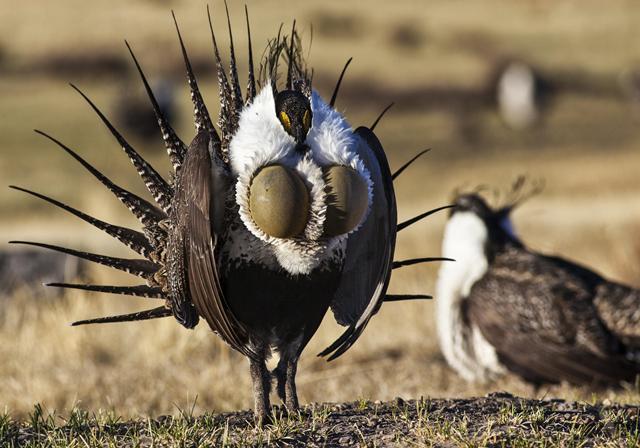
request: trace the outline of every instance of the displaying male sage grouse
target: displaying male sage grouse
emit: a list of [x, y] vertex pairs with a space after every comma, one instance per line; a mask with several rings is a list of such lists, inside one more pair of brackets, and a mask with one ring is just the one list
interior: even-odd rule
[[[203, 100], [178, 30], [195, 112], [196, 136], [188, 146], [181, 141], [159, 111], [158, 105], [135, 56], [131, 53], [153, 107], [175, 172], [167, 182], [131, 147], [91, 100], [74, 87], [84, 97], [130, 158], [154, 199], [155, 205], [118, 186], [67, 146], [38, 130], [72, 156], [123, 202], [142, 223], [142, 232], [106, 223], [41, 194], [18, 188], [61, 207], [115, 237], [145, 259], [121, 259], [38, 243], [31, 244], [76, 255], [144, 278], [146, 285], [132, 286], [57, 284], [53, 286], [165, 299], [162, 306], [132, 314], [79, 321], [73, 325], [144, 320], [173, 315], [184, 327], [194, 328], [201, 317], [229, 345], [249, 358], [257, 415], [261, 420], [269, 411], [271, 375], [264, 363], [274, 348], [281, 356], [275, 372], [279, 396], [290, 411], [298, 408], [295, 380], [297, 360], [331, 306], [337, 322], [349, 328], [320, 355], [335, 359], [351, 347], [384, 301], [429, 296], [391, 296], [386, 294], [392, 268], [431, 259], [393, 261], [397, 231], [432, 213], [425, 213], [398, 226], [393, 180], [411, 161], [392, 176], [382, 146], [370, 127], [352, 128], [334, 107], [340, 79], [328, 104], [312, 88], [309, 73], [300, 54], [300, 41], [294, 27], [290, 36], [270, 40], [256, 82], [247, 14], [248, 52], [248, 87], [242, 96], [229, 21], [230, 42], [230, 71], [224, 69], [209, 16], [219, 85], [220, 111], [216, 131]], [[279, 61], [286, 61], [286, 81], [281, 91], [277, 85]]]
[[592, 385], [614, 385], [624, 381], [632, 381], [640, 371], [640, 291], [607, 280], [587, 268], [558, 257], [544, 255], [527, 249], [515, 234], [510, 219], [510, 213], [518, 202], [493, 210], [479, 194], [459, 194], [444, 233], [443, 255], [457, 260], [441, 267], [437, 287], [437, 320], [439, 343], [447, 361], [465, 380], [488, 380], [508, 370], [535, 384], [563, 382]]

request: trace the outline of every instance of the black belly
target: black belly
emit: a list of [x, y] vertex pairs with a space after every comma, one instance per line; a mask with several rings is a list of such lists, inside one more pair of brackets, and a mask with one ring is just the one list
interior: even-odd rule
[[317, 270], [307, 275], [292, 276], [283, 270], [273, 271], [257, 265], [247, 264], [231, 270], [221, 282], [227, 302], [238, 320], [246, 326], [254, 340], [266, 342], [273, 341], [274, 335], [281, 345], [286, 345], [302, 336], [300, 351], [316, 331], [328, 309], [337, 288], [340, 276], [340, 266], [334, 265], [331, 269]]

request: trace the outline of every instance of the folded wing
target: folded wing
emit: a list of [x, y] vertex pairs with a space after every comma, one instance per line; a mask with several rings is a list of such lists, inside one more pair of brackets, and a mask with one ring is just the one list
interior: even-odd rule
[[224, 171], [212, 160], [212, 156], [217, 160], [214, 146], [220, 142], [212, 140], [208, 132], [202, 131], [196, 137], [187, 151], [183, 165], [178, 175], [175, 202], [176, 231], [172, 234], [174, 249], [169, 251], [175, 258], [169, 263], [172, 288], [172, 303], [188, 316], [192, 314], [191, 307], [206, 320], [211, 329], [218, 334], [233, 348], [250, 357], [255, 356], [250, 348], [247, 333], [243, 326], [234, 316], [228, 305], [221, 287], [216, 257], [216, 248], [219, 236], [214, 229], [222, 227], [220, 220], [224, 218], [217, 211], [216, 203], [224, 203], [226, 194], [224, 190]]
[[491, 270], [472, 287], [468, 300], [468, 316], [473, 325], [477, 326], [485, 338], [495, 349], [500, 361], [512, 371], [535, 383], [568, 381], [575, 384], [609, 384], [621, 381], [632, 381], [640, 368], [626, 359], [618, 341], [601, 320], [593, 303], [593, 295], [600, 279], [597, 275], [557, 258], [544, 256], [521, 249], [501, 256], [495, 261]]
[[328, 360], [333, 360], [349, 349], [361, 334], [371, 318], [379, 309], [384, 299], [391, 275], [396, 238], [397, 218], [396, 202], [391, 173], [383, 148], [375, 135], [369, 128], [361, 127], [354, 132], [361, 138], [358, 153], [370, 172], [373, 185], [373, 199], [369, 215], [361, 227], [348, 238], [342, 278], [331, 307], [338, 323], [349, 328], [330, 346], [322, 352], [319, 356], [329, 356]]

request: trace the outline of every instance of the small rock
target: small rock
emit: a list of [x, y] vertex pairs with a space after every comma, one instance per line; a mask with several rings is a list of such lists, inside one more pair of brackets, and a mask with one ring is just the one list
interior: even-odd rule
[[492, 398], [496, 399], [497, 398], [510, 399], [514, 398], [514, 396], [508, 392], [504, 391], [495, 391], [497, 392], [492, 392], [487, 394], [486, 397], [488, 398]]

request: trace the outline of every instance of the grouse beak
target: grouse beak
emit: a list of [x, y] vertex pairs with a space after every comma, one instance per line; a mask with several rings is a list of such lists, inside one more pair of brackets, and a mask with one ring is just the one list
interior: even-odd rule
[[310, 148], [307, 144], [303, 142], [304, 143], [297, 143], [295, 148], [295, 152], [304, 155]]
[[514, 205], [503, 206], [500, 210], [496, 211], [496, 216], [498, 216], [500, 220], [501, 219], [508, 218], [515, 207]]
[[292, 135], [298, 146], [303, 146], [306, 139], [307, 133], [302, 124], [296, 124], [292, 130]]

